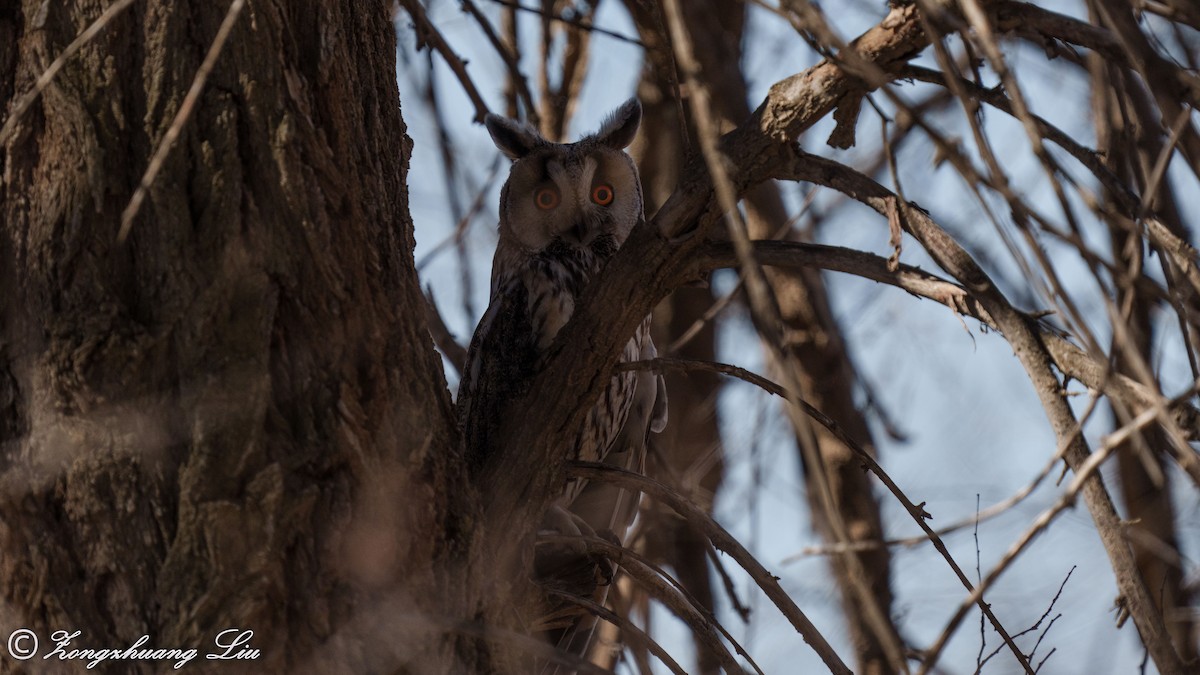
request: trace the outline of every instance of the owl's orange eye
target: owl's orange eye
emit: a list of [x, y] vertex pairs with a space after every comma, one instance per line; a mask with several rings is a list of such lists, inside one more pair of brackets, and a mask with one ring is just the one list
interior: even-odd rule
[[604, 206], [611, 204], [614, 198], [614, 192], [612, 187], [607, 184], [601, 184], [594, 187], [591, 196], [593, 202], [599, 205]]
[[536, 191], [534, 197], [535, 204], [542, 210], [547, 210], [554, 209], [559, 203], [560, 198], [558, 191], [553, 188], [547, 187], [543, 187]]

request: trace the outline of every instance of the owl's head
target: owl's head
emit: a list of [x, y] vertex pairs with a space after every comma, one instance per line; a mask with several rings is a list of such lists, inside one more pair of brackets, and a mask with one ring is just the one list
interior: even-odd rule
[[500, 243], [512, 245], [526, 252], [540, 252], [555, 242], [575, 247], [589, 247], [603, 235], [609, 235], [614, 246], [619, 248], [642, 215], [643, 202], [637, 169], [632, 159], [624, 150], [633, 140], [641, 120], [641, 106], [637, 99], [630, 99], [613, 113], [597, 132], [574, 143], [562, 144], [551, 142], [526, 125], [494, 115], [488, 115], [485, 124], [496, 146], [514, 162], [500, 197]]

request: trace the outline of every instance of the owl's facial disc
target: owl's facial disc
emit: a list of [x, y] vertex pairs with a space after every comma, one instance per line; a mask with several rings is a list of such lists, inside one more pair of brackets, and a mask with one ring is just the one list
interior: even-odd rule
[[641, 195], [635, 166], [625, 153], [592, 140], [574, 144], [552, 144], [547, 142], [515, 162], [502, 199], [501, 235], [504, 240], [529, 253], [543, 251], [556, 242], [571, 248], [591, 248], [601, 239], [610, 239], [618, 247], [641, 216]]
[[598, 207], [592, 203], [591, 197], [593, 177], [599, 167], [595, 157], [569, 154], [561, 158], [546, 161], [546, 174], [561, 198], [554, 209], [546, 210], [548, 230], [547, 234], [550, 239], [559, 238], [568, 243], [583, 246], [590, 244], [597, 234], [598, 217], [593, 211]]

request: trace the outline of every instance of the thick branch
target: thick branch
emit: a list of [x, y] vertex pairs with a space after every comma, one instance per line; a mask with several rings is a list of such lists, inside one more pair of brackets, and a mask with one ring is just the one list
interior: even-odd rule
[[[850, 274], [900, 288], [911, 294], [943, 304], [957, 313], [974, 318], [1000, 333], [998, 324], [979, 301], [961, 286], [918, 268], [902, 264], [894, 272], [888, 270], [888, 260], [880, 256], [852, 249], [814, 244], [776, 241], [755, 241], [754, 255], [763, 265], [788, 268], [816, 268]], [[1140, 412], [1156, 405], [1160, 397], [1146, 386], [1127, 376], [1112, 372], [1106, 363], [1099, 361], [1032, 316], [1025, 317], [1033, 324], [1056, 366], [1062, 373]], [[721, 268], [733, 268], [739, 264], [730, 244], [709, 242], [692, 258], [698, 273]], [[1200, 412], [1184, 400], [1170, 406], [1171, 417], [1186, 433], [1189, 440], [1200, 440]], [[1189, 467], [1181, 462], [1195, 478], [1200, 479], [1200, 466]]]
[[[965, 250], [929, 218], [915, 209], [907, 208], [905, 212], [908, 228], [940, 265], [978, 294], [983, 305], [994, 317], [1026, 370], [1061, 446], [1067, 447], [1065, 458], [1074, 471], [1082, 476], [1090, 451], [1051, 367], [1051, 357], [1027, 318], [1015, 310]], [[1137, 568], [1110, 495], [1099, 477], [1094, 475], [1083, 484], [1085, 500], [1110, 559], [1118, 585], [1148, 650], [1162, 673], [1183, 675], [1183, 667], [1172, 645], [1162, 620]]]

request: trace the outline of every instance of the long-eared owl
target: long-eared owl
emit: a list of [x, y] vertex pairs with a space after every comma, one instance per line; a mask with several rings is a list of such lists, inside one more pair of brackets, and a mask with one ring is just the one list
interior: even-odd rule
[[[542, 367], [550, 345], [571, 316], [583, 291], [643, 218], [643, 201], [637, 167], [624, 149], [632, 142], [640, 123], [641, 107], [633, 98], [616, 110], [597, 132], [569, 145], [551, 142], [526, 125], [490, 114], [485, 123], [496, 146], [514, 162], [500, 198], [499, 238], [492, 269], [490, 303], [472, 338], [458, 396], [458, 408], [469, 450], [486, 455], [500, 422], [492, 414]], [[640, 469], [648, 431], [660, 431], [665, 421], [665, 398], [660, 377], [628, 370], [614, 375], [570, 447], [562, 449], [569, 459], [592, 461], [617, 460], [628, 468]], [[621, 363], [654, 357], [648, 316], [624, 347]], [[631, 514], [578, 514], [597, 530], [615, 526], [604, 518], [629, 518]], [[584, 487], [577, 481], [568, 486], [556, 503], [569, 509]]]

